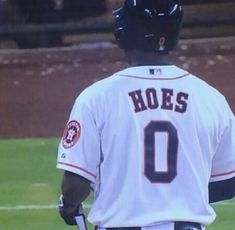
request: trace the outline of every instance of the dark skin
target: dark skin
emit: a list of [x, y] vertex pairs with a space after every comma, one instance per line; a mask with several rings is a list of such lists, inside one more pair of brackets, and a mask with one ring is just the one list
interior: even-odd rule
[[140, 50], [127, 50], [129, 51], [125, 51], [125, 53], [126, 59], [129, 65], [134, 66], [155, 65], [170, 65], [168, 58], [168, 54], [161, 54], [154, 52], [147, 52]]
[[65, 171], [63, 177], [61, 187], [62, 193], [64, 198], [64, 202], [66, 203], [64, 212], [65, 211], [68, 215], [71, 215], [77, 212], [78, 208], [83, 201], [87, 198], [90, 192], [90, 181], [86, 179], [83, 177], [71, 172]]

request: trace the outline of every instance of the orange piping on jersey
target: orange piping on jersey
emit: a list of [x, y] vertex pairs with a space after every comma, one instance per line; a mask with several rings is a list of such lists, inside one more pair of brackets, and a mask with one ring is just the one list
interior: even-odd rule
[[176, 80], [187, 76], [191, 74], [187, 73], [185, 74], [177, 77], [169, 78], [157, 78], [143, 77], [138, 76], [126, 75], [118, 75], [121, 76], [133, 78], [139, 79], [154, 80]]
[[62, 162], [58, 162], [58, 164], [60, 164], [72, 167], [80, 170], [90, 175], [95, 178], [96, 178], [96, 175], [90, 172], [85, 169], [81, 168], [82, 167], [77, 166], [67, 163]]
[[224, 173], [217, 174], [213, 175], [211, 175], [211, 179], [213, 177], [223, 176], [228, 175], [234, 173], [235, 173], [235, 170], [234, 170]]

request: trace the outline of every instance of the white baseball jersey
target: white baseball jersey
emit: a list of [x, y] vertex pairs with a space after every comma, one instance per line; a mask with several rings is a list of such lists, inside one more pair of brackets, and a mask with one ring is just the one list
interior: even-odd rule
[[235, 177], [235, 121], [234, 116], [225, 98], [215, 89], [202, 80], [175, 66], [145, 66], [128, 68], [90, 86], [81, 93], [75, 103], [59, 147], [57, 167], [81, 175], [94, 183], [95, 191], [95, 197], [87, 219], [93, 224], [103, 227], [149, 226], [176, 221], [187, 221], [198, 222], [206, 225], [212, 223], [215, 218], [215, 213], [208, 203], [208, 182], [213, 181], [219, 181]]

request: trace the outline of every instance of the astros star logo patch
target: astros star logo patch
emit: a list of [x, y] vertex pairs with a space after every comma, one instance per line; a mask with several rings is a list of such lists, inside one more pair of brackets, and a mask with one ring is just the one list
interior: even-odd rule
[[81, 133], [81, 128], [80, 123], [74, 120], [69, 122], [68, 122], [66, 126], [64, 131], [62, 141], [64, 149], [65, 148], [70, 148], [76, 144], [80, 137]]

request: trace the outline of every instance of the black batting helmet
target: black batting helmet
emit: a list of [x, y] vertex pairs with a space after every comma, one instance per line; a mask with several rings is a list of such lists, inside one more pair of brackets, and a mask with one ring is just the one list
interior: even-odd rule
[[135, 49], [142, 50], [150, 52], [154, 52], [167, 53], [175, 48], [178, 40], [183, 14], [182, 6], [180, 4], [178, 0], [125, 0], [123, 7], [122, 7], [112, 12], [115, 18], [115, 29], [114, 34], [117, 42], [120, 48], [126, 50], [131, 50]]

